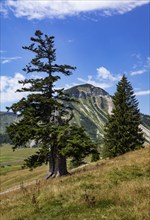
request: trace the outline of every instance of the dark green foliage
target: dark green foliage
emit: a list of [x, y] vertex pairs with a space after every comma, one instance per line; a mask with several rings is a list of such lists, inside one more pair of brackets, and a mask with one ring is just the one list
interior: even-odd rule
[[8, 134], [7, 133], [3, 134], [0, 133], [0, 145], [6, 143], [10, 143], [11, 144], [12, 143], [10, 139]]
[[73, 158], [72, 161], [77, 164], [75, 165], [80, 165], [85, 156], [89, 155], [87, 154], [95, 153], [97, 152], [96, 147], [91, 140], [87, 135], [82, 127], [71, 126], [68, 128], [66, 128], [65, 134], [63, 134], [64, 130], [63, 128], [62, 134], [59, 137], [59, 142], [61, 146], [63, 142], [64, 144], [65, 142], [66, 146], [62, 148], [61, 153], [68, 156]]
[[[18, 82], [23, 85], [23, 88], [16, 91], [21, 92], [30, 92], [27, 98], [23, 98], [18, 102], [12, 105], [8, 110], [11, 110], [21, 116], [19, 122], [14, 123], [7, 127], [7, 131], [11, 138], [15, 148], [22, 145], [23, 146], [29, 145], [31, 141], [35, 141], [35, 145], [42, 147], [36, 154], [27, 159], [25, 165], [31, 168], [36, 167], [45, 162], [49, 162], [50, 166], [50, 176], [65, 175], [67, 174], [66, 163], [66, 156], [72, 156], [76, 158], [85, 156], [88, 153], [90, 153], [89, 147], [90, 141], [81, 128], [69, 126], [69, 121], [72, 119], [73, 115], [71, 107], [67, 103], [75, 99], [70, 98], [68, 94], [64, 93], [64, 89], [54, 89], [55, 82], [60, 79], [60, 73], [69, 76], [72, 70], [76, 68], [68, 65], [59, 65], [55, 63], [56, 57], [54, 46], [54, 37], [48, 37], [39, 31], [35, 31], [35, 37], [31, 37], [32, 45], [22, 48], [28, 50], [35, 54], [35, 56], [27, 66], [23, 69], [27, 74], [35, 72], [41, 74], [41, 78], [33, 79], [29, 78]], [[80, 132], [80, 138], [78, 136]]]
[[50, 141], [51, 145], [51, 149], [47, 148], [49, 147], [49, 143], [43, 142], [43, 148], [36, 152], [36, 154], [31, 156], [27, 159], [24, 161], [26, 162], [26, 166], [32, 168], [32, 167], [36, 167], [42, 165], [43, 162], [48, 162], [49, 160], [49, 156], [52, 152], [52, 148], [55, 148], [55, 151], [57, 151], [57, 155], [62, 155], [66, 157], [71, 157], [73, 162], [77, 165], [80, 165], [82, 161], [85, 157], [86, 155], [94, 153], [98, 153], [95, 146], [91, 140], [87, 135], [82, 127], [78, 127], [74, 126], [64, 125], [65, 126], [61, 126], [53, 127], [53, 132], [51, 129], [51, 137]]
[[106, 125], [105, 130], [104, 143], [103, 156], [106, 157], [114, 157], [122, 154], [136, 149], [142, 146], [144, 142], [143, 134], [141, 129], [139, 127], [141, 121], [140, 117], [140, 113], [138, 107], [138, 103], [135, 97], [131, 84], [127, 80], [126, 76], [124, 75], [121, 80], [118, 84], [117, 86], [117, 90], [113, 98], [114, 109], [113, 110], [111, 116], [110, 114], [108, 118], [108, 122]]
[[91, 162], [94, 162], [99, 160], [100, 158], [100, 156], [98, 152], [94, 152], [92, 155]]
[[[70, 75], [72, 70], [76, 68], [68, 65], [59, 65], [55, 64], [55, 60], [54, 37], [48, 37], [47, 35], [43, 35], [40, 31], [35, 31], [35, 37], [30, 38], [34, 43], [27, 47], [22, 48], [28, 50], [35, 54], [35, 58], [33, 58], [29, 64], [23, 69], [26, 73], [30, 73], [35, 72], [41, 73], [41, 78], [35, 79], [26, 79], [18, 82], [24, 87], [16, 92], [22, 92], [26, 91], [31, 93], [26, 97], [28, 98], [23, 98], [18, 102], [9, 107], [8, 110], [12, 110], [13, 112], [18, 114], [23, 117], [19, 122], [11, 124], [7, 129], [8, 132], [15, 146], [16, 147], [26, 144], [28, 140], [36, 140], [37, 143], [42, 141], [42, 136], [45, 141], [46, 136], [49, 141], [49, 136], [50, 128], [55, 124], [62, 123], [66, 123], [67, 119], [67, 115], [69, 117], [70, 113], [66, 106], [64, 106], [62, 101], [64, 100], [68, 101], [69, 97], [65, 94], [64, 95], [63, 89], [54, 89], [54, 83], [60, 78], [59, 74]], [[43, 73], [48, 75], [46, 77]]]
[[27, 167], [31, 169], [32, 171], [32, 169], [37, 167], [43, 165], [43, 162], [48, 163], [48, 157], [49, 153], [48, 148], [41, 148], [40, 150], [35, 153], [35, 154], [30, 156], [29, 158], [25, 159], [25, 162], [23, 166], [22, 167], [22, 168], [26, 168]]

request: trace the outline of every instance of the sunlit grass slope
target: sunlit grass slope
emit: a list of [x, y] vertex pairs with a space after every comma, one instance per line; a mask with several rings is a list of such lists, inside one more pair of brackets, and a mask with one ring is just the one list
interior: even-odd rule
[[8, 144], [9, 145], [5, 144], [1, 147], [0, 148], [0, 171], [2, 175], [3, 175], [10, 171], [15, 170], [20, 170], [22, 165], [23, 165], [24, 161], [24, 159], [35, 153], [38, 149], [36, 148], [20, 148], [14, 151], [12, 150], [12, 146]]
[[[150, 170], [149, 169], [149, 147], [144, 147], [146, 148], [132, 152], [111, 160], [103, 160], [72, 171], [72, 175], [65, 177], [46, 181], [42, 180], [31, 186], [25, 187], [22, 186], [21, 189], [13, 192], [1, 195], [1, 219], [18, 220], [96, 220], [104, 219], [109, 220], [148, 220], [150, 216], [149, 207], [150, 190], [149, 189], [150, 184], [149, 179]], [[41, 170], [43, 176], [45, 171]]]
[[0, 191], [3, 191], [13, 187], [17, 185], [19, 185], [25, 182], [27, 183], [40, 178], [43, 178], [47, 170], [47, 166], [43, 166], [39, 168], [36, 169], [32, 172], [27, 169], [22, 169], [22, 165], [24, 164], [24, 159], [25, 159], [36, 152], [39, 149], [35, 148], [21, 148], [14, 151], [13, 152], [12, 147], [13, 146], [4, 144], [1, 148], [0, 146], [0, 174], [1, 172], [0, 179]]

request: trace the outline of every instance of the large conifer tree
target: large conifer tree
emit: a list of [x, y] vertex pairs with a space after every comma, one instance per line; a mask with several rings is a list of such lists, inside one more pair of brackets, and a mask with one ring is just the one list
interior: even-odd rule
[[[60, 79], [60, 73], [69, 76], [72, 70], [76, 68], [68, 65], [58, 65], [55, 63], [56, 57], [54, 46], [54, 36], [49, 37], [38, 30], [35, 33], [35, 37], [31, 37], [32, 45], [23, 47], [23, 48], [32, 52], [36, 55], [27, 66], [23, 69], [27, 74], [32, 73], [41, 73], [41, 78], [34, 79], [28, 78], [18, 82], [24, 86], [17, 92], [28, 92], [29, 94], [27, 98], [23, 98], [18, 102], [7, 108], [15, 113], [19, 114], [20, 118], [19, 122], [11, 124], [7, 129], [7, 131], [14, 145], [14, 149], [21, 146], [27, 146], [31, 141], [40, 146], [40, 150], [34, 155], [33, 155], [26, 160], [26, 166], [32, 168], [40, 165], [44, 162], [49, 162], [49, 173], [48, 177], [52, 176], [53, 177], [67, 174], [66, 157], [71, 156], [75, 157], [76, 151], [84, 156], [92, 151], [92, 144], [90, 140], [86, 135], [83, 129], [68, 125], [73, 116], [71, 109], [67, 103], [72, 100], [67, 94], [65, 94], [63, 89], [54, 89], [55, 82]], [[74, 132], [79, 129], [80, 132]], [[84, 151], [81, 153], [81, 149]]]
[[122, 154], [136, 149], [142, 146], [144, 142], [143, 134], [141, 129], [139, 128], [140, 122], [140, 113], [138, 107], [138, 103], [134, 94], [133, 89], [130, 83], [127, 79], [125, 75], [124, 74], [122, 78], [120, 81], [117, 85], [117, 90], [114, 96], [113, 97], [113, 101], [114, 107], [111, 115], [108, 116], [108, 122], [105, 127], [104, 143], [103, 154], [104, 157], [114, 157]]

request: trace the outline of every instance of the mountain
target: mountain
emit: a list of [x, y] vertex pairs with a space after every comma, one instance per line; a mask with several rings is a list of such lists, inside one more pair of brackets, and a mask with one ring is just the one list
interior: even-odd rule
[[0, 112], [0, 144], [5, 143], [11, 143], [11, 141], [7, 133], [6, 132], [6, 126], [10, 125], [11, 123], [17, 119], [17, 116], [15, 114], [6, 112]]
[[[74, 110], [74, 116], [75, 116], [72, 122], [73, 124], [77, 124], [84, 127], [87, 132], [91, 137], [94, 140], [98, 142], [102, 142], [104, 132], [104, 128], [106, 121], [107, 123], [107, 117], [109, 113], [110, 115], [113, 108], [112, 97], [104, 90], [98, 87], [88, 84], [83, 84], [85, 85], [81, 85], [73, 87], [65, 91], [72, 97], [75, 97], [78, 101], [78, 103], [73, 103], [71, 104]], [[148, 142], [150, 143], [150, 116], [142, 114], [141, 113], [142, 124], [141, 122], [141, 127], [143, 131]]]
[[[104, 127], [107, 121], [107, 115], [110, 114], [113, 108], [112, 97], [104, 90], [98, 87], [89, 84], [85, 84], [83, 85], [79, 85], [66, 90], [66, 94], [67, 93], [72, 97], [77, 98], [75, 99], [79, 102], [70, 103], [70, 104], [73, 108], [74, 116], [73, 120], [71, 122], [72, 124], [76, 124], [80, 126], [83, 126], [87, 132], [93, 140], [99, 143], [101, 143], [103, 139], [104, 129]], [[17, 116], [16, 115], [12, 113], [8, 113], [0, 112], [0, 118], [1, 122], [0, 129], [0, 133], [4, 134], [6, 131], [5, 132], [5, 127], [11, 123], [12, 121], [17, 120]], [[142, 128], [146, 138], [149, 143], [150, 143], [150, 116], [142, 114], [141, 115], [142, 122], [141, 124], [141, 128]]]
[[13, 113], [9, 112], [0, 112], [0, 134], [5, 134], [6, 132], [6, 126], [10, 125], [11, 123], [17, 119], [17, 115]]
[[104, 90], [100, 88], [93, 86], [89, 84], [86, 84], [82, 85], [76, 86], [65, 91], [72, 97], [74, 97], [79, 101], [71, 104], [74, 110], [73, 109], [74, 114], [74, 118], [72, 121], [73, 124], [77, 124], [84, 127], [88, 133], [94, 140], [101, 141], [103, 137], [104, 130], [104, 126], [107, 121], [107, 116], [109, 112], [110, 114], [113, 107], [112, 99], [110, 95]]

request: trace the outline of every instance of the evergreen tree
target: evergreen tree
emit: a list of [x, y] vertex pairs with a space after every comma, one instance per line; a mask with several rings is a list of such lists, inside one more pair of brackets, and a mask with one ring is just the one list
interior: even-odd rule
[[122, 78], [120, 81], [117, 85], [117, 90], [113, 98], [113, 101], [114, 107], [111, 115], [108, 116], [108, 122], [105, 127], [104, 143], [103, 154], [104, 157], [114, 157], [139, 148], [143, 145], [144, 141], [142, 130], [139, 128], [140, 122], [140, 113], [138, 107], [138, 103], [134, 94], [133, 89], [130, 83], [127, 79], [125, 75], [124, 74]]
[[[56, 81], [60, 79], [60, 73], [69, 76], [72, 70], [76, 68], [68, 65], [58, 65], [55, 63], [56, 57], [54, 46], [54, 36], [49, 37], [38, 30], [35, 33], [35, 37], [31, 37], [32, 45], [23, 47], [23, 48], [32, 52], [36, 55], [27, 66], [23, 69], [27, 74], [36, 72], [41, 74], [41, 78], [34, 79], [28, 78], [18, 82], [23, 85], [22, 89], [16, 91], [19, 92], [28, 92], [29, 94], [27, 98], [23, 98], [18, 102], [7, 108], [15, 113], [19, 114], [20, 118], [19, 122], [14, 123], [7, 127], [7, 131], [14, 145], [14, 149], [20, 146], [28, 146], [31, 141], [34, 141], [36, 145], [41, 147], [38, 152], [27, 159], [25, 165], [31, 168], [39, 166], [45, 162], [49, 162], [49, 173], [48, 177], [53, 176], [65, 175], [68, 173], [66, 163], [66, 157], [75, 154], [75, 141], [70, 142], [78, 137], [73, 131], [79, 129], [68, 125], [73, 116], [72, 110], [67, 103], [73, 100], [68, 95], [64, 93], [64, 89], [55, 89], [54, 86]], [[84, 141], [87, 146], [87, 152], [85, 149], [84, 154], [89, 153], [90, 149], [92, 149], [92, 145], [90, 146], [83, 130], [82, 129], [81, 134], [84, 138], [84, 140], [80, 139], [78, 146], [78, 152]]]

